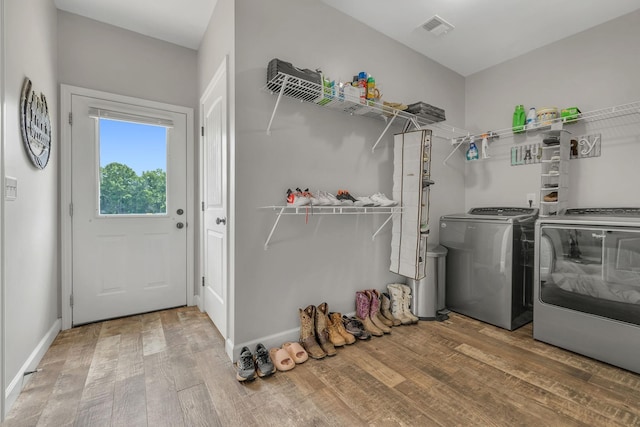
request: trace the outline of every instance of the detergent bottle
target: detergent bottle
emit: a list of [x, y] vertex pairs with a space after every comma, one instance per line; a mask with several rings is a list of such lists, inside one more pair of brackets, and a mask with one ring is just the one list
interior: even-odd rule
[[526, 116], [525, 111], [523, 105], [517, 105], [514, 112], [513, 116], [513, 120], [512, 124], [514, 133], [519, 133], [524, 131], [524, 126], [526, 122]]
[[472, 160], [477, 160], [479, 157], [478, 149], [474, 141], [474, 137], [471, 137], [471, 138], [468, 150], [467, 149], [466, 156], [467, 160], [471, 161]]
[[537, 126], [536, 119], [536, 109], [537, 108], [534, 107], [530, 108], [526, 118], [526, 129], [533, 129]]

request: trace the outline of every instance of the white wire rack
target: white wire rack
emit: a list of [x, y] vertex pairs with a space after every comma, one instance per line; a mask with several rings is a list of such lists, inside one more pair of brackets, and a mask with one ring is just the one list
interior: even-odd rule
[[347, 206], [343, 205], [337, 206], [324, 206], [311, 205], [299, 206], [279, 205], [277, 206], [268, 206], [262, 207], [259, 209], [272, 210], [276, 212], [277, 216], [273, 226], [264, 244], [264, 249], [267, 250], [272, 237], [279, 223], [280, 219], [283, 215], [303, 215], [307, 216], [324, 215], [388, 215], [388, 217], [372, 236], [372, 241], [376, 237], [385, 226], [392, 218], [394, 214], [402, 213], [403, 208], [398, 206], [390, 207], [379, 207]]
[[[633, 115], [637, 115], [640, 119], [640, 100], [629, 103], [578, 114], [576, 117], [566, 118], [559, 118], [545, 122], [543, 126], [539, 126], [520, 132], [520, 134], [543, 131], [557, 128], [565, 124], [577, 123], [581, 121], [592, 122]], [[490, 139], [503, 137], [508, 138], [516, 135], [512, 127], [508, 128], [475, 134], [469, 134], [451, 140], [455, 147], [442, 163], [445, 163], [458, 149], [462, 145], [470, 142], [472, 137], [476, 143], [480, 142], [484, 134], [488, 134]]]
[[267, 129], [267, 134], [270, 134], [272, 125], [280, 102], [283, 96], [323, 107], [340, 111], [347, 114], [374, 118], [383, 120], [388, 124], [372, 147], [373, 152], [396, 119], [404, 119], [406, 130], [412, 126], [417, 129], [424, 127], [431, 129], [434, 136], [450, 140], [463, 137], [470, 132], [463, 129], [451, 126], [443, 122], [435, 122], [424, 117], [391, 107], [378, 102], [368, 100], [361, 103], [360, 98], [346, 93], [337, 95], [320, 84], [312, 82], [287, 74], [280, 72], [263, 86], [263, 91], [278, 96]]

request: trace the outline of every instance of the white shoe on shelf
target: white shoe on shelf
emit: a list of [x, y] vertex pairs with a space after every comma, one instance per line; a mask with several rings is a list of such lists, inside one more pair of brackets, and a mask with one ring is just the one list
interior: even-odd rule
[[331, 203], [331, 205], [337, 206], [342, 205], [342, 203], [336, 196], [331, 193], [327, 192], [324, 192], [324, 194]]
[[376, 193], [370, 197], [374, 202], [380, 203], [380, 206], [387, 207], [395, 206], [399, 203], [398, 202], [387, 198], [383, 193]]
[[356, 197], [357, 200], [361, 202], [362, 202], [362, 206], [367, 207], [371, 207], [375, 206], [375, 203], [369, 197], [365, 196], [360, 196], [362, 197]]

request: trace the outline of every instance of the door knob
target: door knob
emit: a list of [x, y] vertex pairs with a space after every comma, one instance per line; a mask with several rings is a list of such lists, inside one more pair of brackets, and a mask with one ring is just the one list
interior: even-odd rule
[[220, 217], [216, 218], [216, 224], [226, 224], [226, 218], [218, 218]]
[[176, 211], [177, 215], [183, 215], [184, 211], [183, 209], [179, 209]]
[[176, 226], [178, 229], [182, 229], [184, 227], [184, 223], [180, 222], [179, 221], [176, 225]]

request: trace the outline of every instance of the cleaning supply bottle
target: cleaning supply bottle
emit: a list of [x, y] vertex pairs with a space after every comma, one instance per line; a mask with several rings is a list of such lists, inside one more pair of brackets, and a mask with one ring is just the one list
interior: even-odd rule
[[514, 133], [518, 133], [523, 132], [526, 121], [526, 116], [523, 105], [517, 105], [514, 112], [512, 124]]
[[472, 160], [476, 160], [479, 158], [478, 149], [474, 141], [474, 137], [471, 137], [471, 138], [468, 150], [467, 149], [466, 156], [467, 160], [471, 161]]
[[366, 104], [367, 92], [367, 73], [365, 72], [360, 72], [358, 75], [358, 84], [360, 103], [362, 104]]
[[489, 157], [488, 146], [488, 134], [484, 133], [486, 134], [482, 134], [482, 140], [481, 144], [482, 152], [482, 158], [487, 160], [490, 156]]
[[367, 80], [367, 94], [366, 96], [367, 100], [372, 101], [376, 98], [376, 88], [375, 79], [373, 76], [369, 76]]
[[526, 120], [526, 129], [532, 129], [536, 127], [536, 111], [535, 107], [531, 107], [527, 115]]

